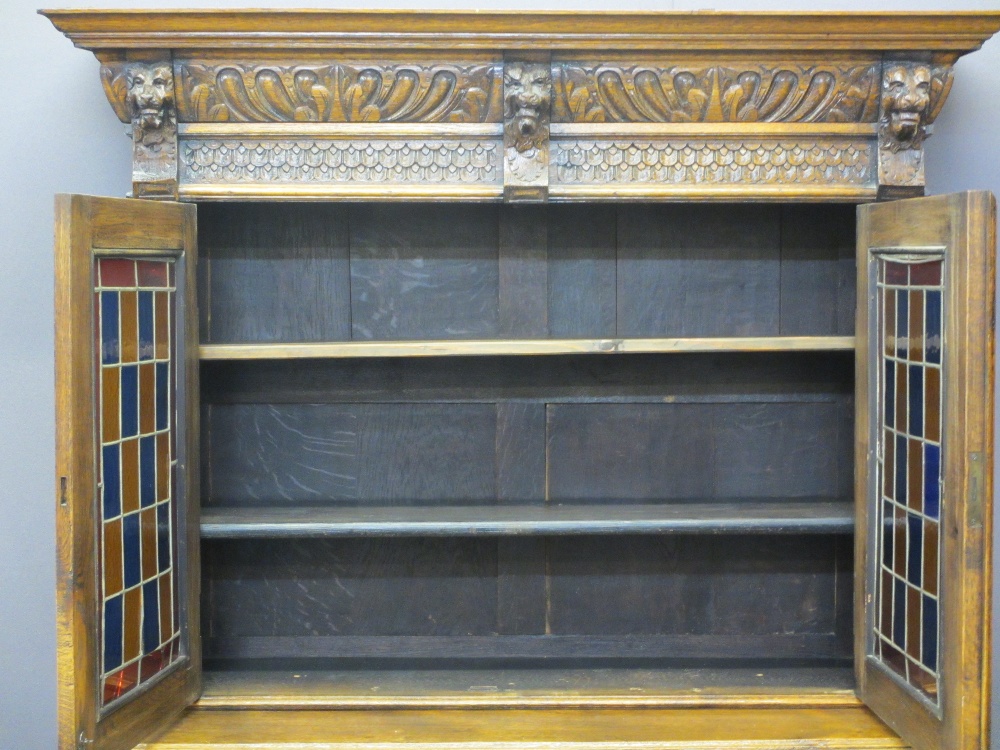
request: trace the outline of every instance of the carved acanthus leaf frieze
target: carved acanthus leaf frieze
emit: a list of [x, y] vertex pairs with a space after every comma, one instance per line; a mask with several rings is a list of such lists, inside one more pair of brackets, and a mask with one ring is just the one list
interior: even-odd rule
[[466, 184], [497, 184], [500, 180], [500, 148], [498, 142], [469, 140], [419, 141], [373, 140], [268, 139], [252, 140], [193, 139], [182, 142], [181, 169], [185, 182], [202, 184], [269, 183], [275, 182], [416, 184], [423, 183]]
[[588, 65], [561, 63], [554, 66], [553, 122], [653, 122], [676, 123], [725, 122], [874, 122], [877, 115], [879, 85], [875, 63], [844, 65], [762, 65], [758, 64], [687, 66], [624, 65], [612, 64]]
[[498, 64], [400, 64], [258, 65], [227, 63], [218, 65], [184, 62], [177, 65], [180, 84], [179, 109], [181, 120], [187, 122], [434, 122], [469, 123], [499, 122], [501, 117], [501, 78]]
[[553, 142], [553, 182], [561, 185], [600, 184], [788, 184], [865, 185], [871, 182], [872, 147], [870, 142], [858, 140], [821, 140], [793, 143], [732, 140], [688, 141], [644, 140], [613, 141], [560, 139]]

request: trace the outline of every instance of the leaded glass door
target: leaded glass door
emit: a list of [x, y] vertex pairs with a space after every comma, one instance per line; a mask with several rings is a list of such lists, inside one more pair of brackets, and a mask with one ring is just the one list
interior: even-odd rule
[[988, 693], [991, 508], [994, 331], [995, 203], [990, 193], [976, 192], [864, 206], [859, 209], [857, 360], [857, 574], [855, 658], [859, 692], [863, 700], [916, 749], [976, 750], [988, 747]]
[[196, 311], [194, 302], [195, 208], [172, 203], [59, 195], [56, 206], [57, 531], [59, 562], [58, 592], [60, 748], [103, 750], [130, 748], [160, 728], [198, 696], [201, 670], [197, 618], [197, 404]]

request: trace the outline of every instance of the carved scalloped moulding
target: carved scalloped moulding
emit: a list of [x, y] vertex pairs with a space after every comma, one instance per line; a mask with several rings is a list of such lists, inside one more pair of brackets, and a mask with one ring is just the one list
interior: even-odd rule
[[554, 183], [565, 184], [670, 183], [677, 184], [735, 184], [739, 183], [782, 184], [798, 183], [861, 186], [872, 183], [873, 143], [856, 140], [831, 140], [788, 143], [775, 143], [728, 140], [704, 141], [674, 141], [634, 140], [628, 141], [554, 140], [552, 174]]
[[553, 122], [659, 122], [672, 123], [719, 122], [875, 122], [879, 104], [879, 67], [874, 61], [861, 64], [830, 65], [760, 64], [740, 63], [700, 66], [678, 65], [674, 66], [561, 63], [553, 66], [554, 103]]
[[182, 140], [180, 160], [182, 180], [191, 184], [257, 182], [365, 183], [406, 184], [416, 183], [499, 184], [501, 180], [501, 146], [498, 142], [465, 140], [430, 141], [360, 140], [236, 140]]
[[287, 65], [235, 63], [211, 64], [178, 61], [175, 65], [178, 87], [178, 109], [181, 122], [433, 122], [474, 123], [501, 122], [502, 87], [500, 63], [474, 64], [371, 64]]

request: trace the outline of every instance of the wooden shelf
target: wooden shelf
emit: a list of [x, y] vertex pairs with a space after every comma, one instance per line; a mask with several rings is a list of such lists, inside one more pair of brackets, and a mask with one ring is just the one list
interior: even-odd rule
[[462, 708], [689, 707], [860, 706], [855, 693], [852, 667], [812, 665], [805, 667], [707, 668], [555, 668], [523, 669], [247, 670], [207, 669], [204, 674], [203, 691], [197, 706], [207, 708], [334, 709], [367, 708]]
[[818, 533], [829, 534], [850, 533], [854, 526], [854, 510], [852, 502], [817, 498], [782, 501], [744, 501], [681, 503], [649, 505], [563, 505], [537, 506], [517, 505], [495, 506], [300, 508], [204, 508], [201, 515], [202, 538], [267, 538], [436, 536], [577, 535], [620, 534], [713, 533], [767, 534]]
[[780, 336], [776, 337], [642, 338], [482, 340], [362, 341], [289, 343], [231, 344], [202, 344], [198, 350], [201, 360], [247, 360], [396, 357], [542, 355], [633, 353], [823, 351], [854, 351], [856, 339], [852, 336]]
[[373, 750], [389, 748], [424, 750], [461, 747], [471, 750], [603, 750], [629, 748], [647, 750], [703, 750], [708, 747], [748, 750], [804, 750], [821, 747], [830, 750], [902, 750], [908, 746], [865, 707], [837, 707], [828, 708], [786, 707], [765, 709], [740, 707], [643, 709], [639, 716], [630, 708], [427, 710], [362, 709], [337, 711], [211, 710], [191, 708], [161, 734], [142, 746], [148, 750], [172, 750], [278, 748], [302, 750]]

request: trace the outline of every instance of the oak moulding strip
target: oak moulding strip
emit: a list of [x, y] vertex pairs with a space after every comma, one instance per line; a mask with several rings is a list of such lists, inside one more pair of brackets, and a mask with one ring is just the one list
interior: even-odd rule
[[301, 201], [343, 200], [414, 201], [496, 201], [503, 197], [503, 187], [499, 184], [471, 185], [374, 184], [370, 185], [338, 184], [311, 185], [300, 182], [271, 183], [189, 184], [179, 186], [179, 198], [186, 200], [255, 200], [259, 199]]
[[543, 355], [636, 353], [821, 351], [854, 351], [856, 339], [852, 336], [787, 336], [782, 337], [602, 339], [471, 340], [467, 341], [440, 340], [416, 341], [363, 341], [300, 343], [223, 344], [202, 344], [198, 350], [201, 360], [247, 360], [400, 357]]
[[1000, 14], [987, 12], [889, 13], [736, 13], [732, 12], [666, 13], [483, 12], [471, 13], [412, 11], [131, 11], [48, 11], [42, 12], [79, 46], [91, 49], [177, 48], [182, 49], [391, 49], [501, 49], [730, 50], [854, 50], [861, 51], [920, 50], [961, 54], [977, 49], [1000, 25]]
[[284, 139], [305, 138], [374, 140], [388, 138], [460, 138], [464, 139], [499, 138], [502, 134], [502, 123], [350, 123], [234, 123], [199, 122], [178, 124], [179, 136], [203, 138], [264, 138], [271, 137]]
[[552, 184], [549, 188], [549, 202], [604, 201], [679, 201], [688, 202], [696, 200], [719, 201], [751, 200], [758, 202], [782, 201], [823, 202], [835, 201], [848, 202], [858, 202], [874, 200], [877, 196], [877, 188], [874, 184], [857, 186], [788, 184], [784, 185], [765, 185], [750, 183], [724, 184], [713, 185], [684, 182], [674, 184], [658, 183], [624, 183], [617, 184], [590, 184], [582, 185]]
[[837, 137], [872, 137], [877, 135], [878, 123], [815, 123], [757, 122], [695, 123], [553, 123], [550, 127], [551, 138], [590, 138], [599, 139], [639, 137], [700, 139], [722, 137], [781, 139], [817, 138], [826, 136]]

